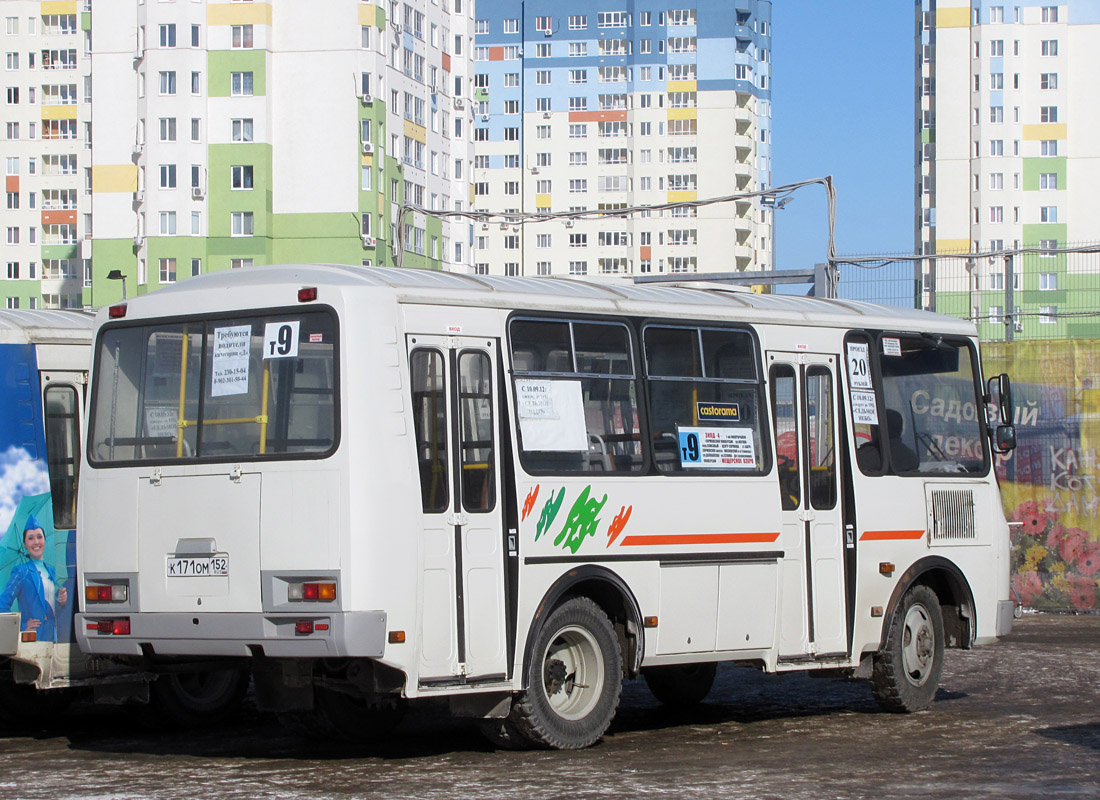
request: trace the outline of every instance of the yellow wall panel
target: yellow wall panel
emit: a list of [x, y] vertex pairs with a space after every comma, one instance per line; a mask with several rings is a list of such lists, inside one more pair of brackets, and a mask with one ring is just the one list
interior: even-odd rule
[[232, 2], [228, 3], [212, 3], [208, 5], [207, 18], [208, 25], [232, 25], [249, 24], [272, 25], [272, 8], [270, 3], [252, 2], [245, 3], [239, 2]]
[[73, 119], [77, 119], [77, 106], [73, 105], [56, 105], [52, 106], [43, 106], [41, 110], [41, 118], [44, 120], [52, 120]]
[[936, 249], [937, 253], [966, 253], [970, 251], [971, 243], [969, 239], [936, 239]]
[[551, 208], [551, 194], [536, 194], [535, 203], [536, 201], [536, 208], [541, 209], [547, 209]]
[[667, 194], [667, 202], [683, 202], [696, 201], [698, 198], [698, 191], [669, 191]]
[[1033, 141], [1059, 139], [1063, 140], [1067, 138], [1067, 125], [1064, 123], [1048, 123], [1046, 124], [1027, 124], [1023, 126], [1023, 136], [1024, 140]]
[[691, 80], [682, 80], [680, 81], [669, 81], [667, 84], [667, 92], [692, 92], [697, 91], [697, 81]]
[[137, 191], [137, 166], [132, 164], [125, 164], [121, 165], [96, 165], [92, 167], [92, 177], [93, 193], [131, 193]]
[[76, 0], [45, 0], [41, 5], [40, 11], [41, 15], [71, 15], [77, 13], [77, 5]]
[[667, 120], [697, 119], [698, 109], [694, 108], [672, 108], [668, 110]]
[[404, 124], [404, 135], [417, 141], [422, 143], [426, 143], [426, 129], [423, 127], [405, 119]]
[[936, 28], [953, 28], [970, 27], [971, 10], [969, 5], [964, 7], [954, 8], [944, 8], [938, 7], [936, 11]]

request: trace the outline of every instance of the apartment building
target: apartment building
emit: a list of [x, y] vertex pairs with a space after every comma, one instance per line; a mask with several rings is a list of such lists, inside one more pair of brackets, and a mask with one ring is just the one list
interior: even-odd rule
[[[927, 254], [982, 253], [983, 257], [930, 260], [923, 265], [923, 304], [939, 311], [978, 319], [983, 335], [1000, 338], [1007, 320], [1017, 337], [1097, 335], [1100, 329], [1092, 317], [1064, 313], [1086, 287], [1097, 287], [1097, 258], [1046, 252], [1100, 241], [1100, 106], [1095, 102], [1096, 80], [1100, 72], [1100, 4], [1089, 0], [1018, 2], [954, 0], [917, 0], [916, 247]], [[1003, 249], [1034, 248], [1040, 252], [1014, 255], [1008, 282]]]
[[85, 258], [91, 255], [83, 241], [91, 233], [86, 176], [90, 90], [89, 15], [73, 0], [42, 2], [35, 0], [4, 0], [0, 5], [4, 57], [3, 104], [0, 108], [0, 146], [4, 163], [5, 201], [3, 208], [3, 271], [0, 275], [0, 293], [7, 308], [79, 308], [82, 304]]
[[449, 210], [468, 202], [472, 143], [463, 113], [454, 111], [453, 92], [471, 78], [472, 4], [461, 0], [327, 0], [322, 4], [285, 0], [116, 0], [96, 4], [92, 16], [91, 214], [94, 220], [89, 287], [83, 302], [96, 306], [208, 271], [298, 261], [464, 270], [470, 262], [469, 225], [415, 213], [399, 219], [401, 204]]
[[[535, 217], [479, 223], [473, 233], [473, 271], [480, 274], [535, 275], [606, 275], [743, 271], [771, 268], [771, 212], [755, 198], [698, 207], [695, 202], [768, 188], [771, 168], [770, 118], [771, 0], [597, 0], [479, 0], [475, 11], [474, 88], [474, 202], [476, 210]], [[604, 212], [682, 202], [678, 208], [642, 210], [629, 216], [538, 221], [538, 216], [564, 212]]]

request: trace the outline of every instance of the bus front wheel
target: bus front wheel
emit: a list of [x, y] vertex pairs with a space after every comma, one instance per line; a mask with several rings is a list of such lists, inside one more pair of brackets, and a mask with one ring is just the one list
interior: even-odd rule
[[592, 745], [603, 735], [615, 715], [622, 687], [622, 659], [619, 641], [607, 615], [597, 604], [587, 597], [573, 597], [554, 609], [539, 628], [532, 650], [533, 657], [527, 667], [527, 690], [515, 701], [510, 718], [522, 737], [535, 745], [557, 749], [580, 749]]
[[892, 712], [913, 712], [929, 708], [937, 691], [943, 666], [945, 637], [940, 604], [934, 592], [928, 586], [916, 585], [907, 591], [892, 615], [884, 649], [874, 656], [871, 685], [874, 698], [884, 710]]

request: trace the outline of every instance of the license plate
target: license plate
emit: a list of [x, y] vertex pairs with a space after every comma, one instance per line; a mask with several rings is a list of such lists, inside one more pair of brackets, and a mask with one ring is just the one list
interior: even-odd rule
[[191, 577], [228, 576], [228, 556], [214, 556], [212, 557], [175, 557], [167, 559], [167, 577]]

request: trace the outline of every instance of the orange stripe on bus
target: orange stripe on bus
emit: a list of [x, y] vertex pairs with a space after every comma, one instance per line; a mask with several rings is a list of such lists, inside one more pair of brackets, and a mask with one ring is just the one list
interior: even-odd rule
[[893, 530], [865, 531], [859, 540], [913, 540], [922, 538], [926, 532], [922, 529], [920, 530]]
[[779, 532], [762, 532], [760, 533], [723, 533], [701, 534], [668, 534], [636, 535], [624, 536], [622, 546], [639, 546], [722, 544], [755, 543], [768, 543], [775, 542], [779, 537]]

